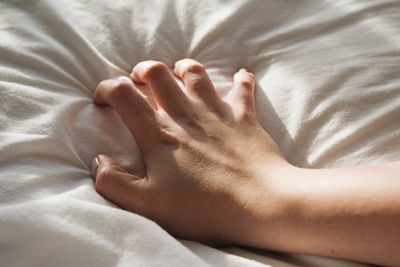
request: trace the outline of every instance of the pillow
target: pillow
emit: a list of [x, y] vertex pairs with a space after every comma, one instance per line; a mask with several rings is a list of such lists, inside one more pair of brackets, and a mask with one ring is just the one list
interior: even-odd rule
[[[113, 109], [95, 106], [92, 102], [95, 87], [101, 80], [128, 75], [135, 64], [146, 59], [160, 60], [172, 67], [175, 61], [188, 57], [196, 59], [205, 65], [220, 95], [224, 96], [229, 92], [233, 74], [242, 66], [254, 73], [257, 79], [256, 100], [259, 119], [291, 163], [301, 167], [318, 168], [379, 162], [399, 159], [400, 127], [400, 12], [400, 1], [366, 1], [360, 2], [338, 1], [184, 1], [62, 0], [22, 1], [0, 1], [0, 258], [3, 266], [109, 265], [163, 265], [167, 262], [175, 266], [201, 265], [257, 266], [263, 263], [286, 266], [293, 261], [288, 256], [256, 256], [244, 250], [233, 248], [221, 251], [193, 242], [176, 240], [154, 223], [138, 215], [121, 210], [95, 193], [89, 165], [93, 156], [102, 153], [113, 157], [132, 173], [144, 175], [143, 161], [132, 137]], [[325, 264], [355, 266], [350, 263], [325, 259]]]

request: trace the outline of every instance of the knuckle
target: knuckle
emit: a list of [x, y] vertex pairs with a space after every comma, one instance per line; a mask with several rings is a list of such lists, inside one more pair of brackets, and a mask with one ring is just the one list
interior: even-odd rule
[[162, 128], [161, 130], [160, 128], [157, 134], [157, 138], [159, 143], [165, 146], [175, 146], [180, 143], [179, 142], [177, 137], [175, 133], [170, 129], [166, 128]]
[[183, 69], [182, 70], [182, 76], [184, 76], [188, 74], [203, 74], [205, 71], [205, 67], [201, 64], [197, 62], [191, 62], [189, 63], [184, 65]]
[[124, 98], [130, 93], [132, 89], [130, 84], [126, 81], [115, 81], [108, 91], [108, 95], [110, 99], [119, 99]]
[[240, 85], [245, 88], [251, 90], [249, 89], [253, 89], [254, 84], [254, 80], [248, 77], [245, 78], [240, 81]]
[[143, 77], [146, 79], [150, 79], [158, 76], [161, 74], [163, 74], [169, 72], [168, 67], [167, 65], [161, 62], [156, 61], [151, 63], [146, 66], [143, 72]]

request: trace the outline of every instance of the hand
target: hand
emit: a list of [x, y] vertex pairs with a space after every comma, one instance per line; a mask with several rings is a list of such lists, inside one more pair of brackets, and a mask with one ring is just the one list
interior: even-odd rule
[[[166, 65], [160, 62], [150, 61], [140, 62], [133, 70], [130, 76], [133, 81], [106, 80], [101, 82], [96, 89], [94, 103], [101, 105], [109, 105], [114, 108], [127, 126], [135, 139], [144, 159], [147, 175], [143, 178], [128, 173], [120, 167], [118, 163], [104, 155], [98, 156], [95, 177], [95, 188], [103, 196], [124, 209], [137, 213], [155, 221], [172, 234], [179, 237], [215, 244], [236, 243], [243, 243], [244, 236], [257, 235], [254, 231], [258, 221], [265, 226], [265, 221], [277, 216], [283, 203], [274, 189], [278, 181], [276, 175], [290, 166], [275, 143], [259, 124], [255, 108], [255, 83], [253, 74], [242, 69], [234, 75], [232, 88], [228, 102], [224, 102], [217, 94], [204, 67], [194, 60], [184, 59], [176, 63], [174, 73], [184, 83], [185, 91], [180, 88]], [[143, 85], [152, 90], [144, 92]]]
[[106, 198], [123, 208], [147, 217], [155, 221], [175, 236], [215, 245], [237, 244], [272, 250], [312, 254], [362, 261], [384, 265], [400, 266], [400, 178], [400, 161], [372, 166], [359, 166], [336, 169], [302, 169], [290, 165], [281, 154], [277, 146], [257, 121], [254, 97], [254, 76], [243, 69], [234, 75], [233, 84], [228, 103], [219, 98], [203, 66], [195, 61], [187, 59], [176, 63], [174, 74], [184, 82], [186, 90], [181, 90], [165, 64], [152, 61], [141, 62], [133, 70], [130, 81], [107, 80], [100, 83], [95, 92], [95, 103], [102, 105], [111, 105], [118, 113], [133, 135], [144, 159], [147, 175], [143, 178], [127, 173], [112, 159], [103, 155], [96, 158], [99, 165], [93, 164], [96, 190]]

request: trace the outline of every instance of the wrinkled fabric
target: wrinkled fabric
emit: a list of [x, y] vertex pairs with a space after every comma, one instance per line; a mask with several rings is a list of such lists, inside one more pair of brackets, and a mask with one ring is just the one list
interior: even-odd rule
[[152, 221], [114, 206], [95, 192], [90, 173], [90, 162], [93, 156], [102, 153], [113, 157], [132, 173], [144, 175], [143, 161], [132, 137], [112, 108], [97, 107], [91, 102], [95, 88], [101, 80], [128, 75], [135, 64], [146, 59], [162, 60], [172, 68], [175, 61], [189, 56], [204, 64], [220, 95], [224, 97], [230, 90], [233, 74], [243, 67], [254, 73], [257, 79], [256, 100], [259, 119], [291, 163], [297, 166], [312, 168], [336, 167], [381, 162], [400, 159], [400, 1], [246, 1], [207, 1], [41, 0], [0, 1], [0, 266], [7, 266], [331, 266], [361, 266], [355, 263], [309, 256], [277, 254], [234, 247], [216, 249], [194, 242], [175, 239]]

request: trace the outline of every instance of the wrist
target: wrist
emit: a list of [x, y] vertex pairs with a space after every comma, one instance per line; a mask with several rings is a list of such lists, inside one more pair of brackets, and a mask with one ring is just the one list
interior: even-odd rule
[[265, 249], [280, 249], [276, 245], [283, 242], [284, 233], [294, 221], [291, 217], [294, 209], [292, 198], [294, 190], [299, 182], [298, 175], [302, 170], [284, 161], [272, 165], [270, 161], [268, 165], [257, 168], [256, 174], [252, 184], [241, 197], [246, 199], [246, 204], [247, 208], [238, 225], [240, 231], [234, 230], [234, 242], [238, 244]]

